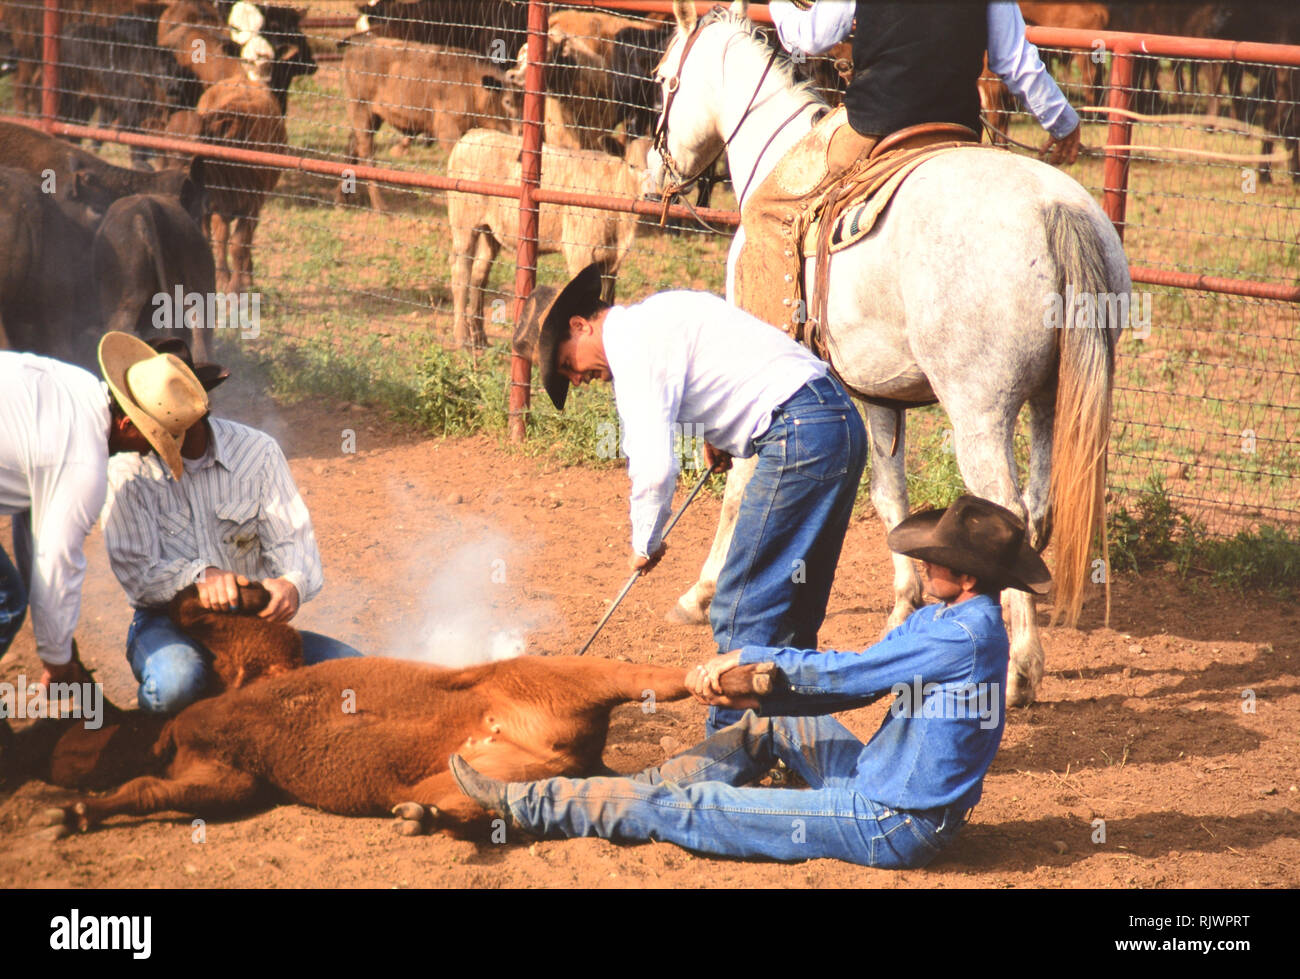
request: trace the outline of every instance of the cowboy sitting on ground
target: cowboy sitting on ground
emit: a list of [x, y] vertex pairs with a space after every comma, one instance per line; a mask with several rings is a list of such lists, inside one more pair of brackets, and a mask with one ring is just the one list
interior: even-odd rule
[[[673, 447], [674, 424], [702, 433], [709, 467], [728, 467], [730, 457], [759, 456], [756, 471], [744, 494], [732, 540], [709, 613], [719, 654], [742, 644], [816, 646], [865, 459], [866, 431], [858, 412], [824, 364], [786, 336], [710, 293], [686, 291], [662, 292], [632, 306], [609, 306], [600, 300], [601, 266], [593, 263], [562, 289], [543, 318], [536, 357], [545, 387], [555, 406], [563, 410], [570, 382], [613, 381], [631, 482], [632, 568], [649, 571], [665, 552], [660, 536], [670, 511], [678, 464]], [[710, 711], [709, 733], [740, 718], [739, 712]]]
[[[981, 796], [983, 780], [999, 747], [1004, 725], [1002, 703], [1008, 667], [1008, 642], [998, 598], [1003, 587], [1045, 592], [1051, 577], [1041, 559], [1024, 541], [1024, 525], [1014, 513], [983, 499], [963, 495], [948, 509], [914, 514], [889, 533], [889, 547], [923, 562], [927, 593], [936, 599], [863, 653], [746, 646], [688, 671], [686, 684], [704, 702], [748, 709], [741, 720], [656, 768], [628, 777], [505, 782], [484, 777], [455, 755], [449, 767], [465, 794], [518, 829], [544, 836], [668, 841], [705, 854], [795, 860], [830, 857], [870, 866], [897, 868], [924, 866], [951, 844]], [[862, 706], [891, 691], [896, 697], [878, 731], [865, 746], [827, 713]], [[765, 774], [778, 759], [803, 778], [808, 789], [741, 787]], [[765, 695], [722, 696], [724, 675], [731, 690], [771, 690]]]
[[[127, 635], [127, 656], [139, 684], [140, 707], [153, 712], [176, 712], [204, 695], [212, 675], [207, 653], [171, 622], [166, 604], [187, 586], [197, 583], [201, 605], [211, 609], [238, 609], [238, 583], [258, 580], [272, 597], [260, 616], [274, 622], [288, 622], [323, 586], [322, 565], [308, 512], [296, 488], [283, 453], [270, 435], [208, 414], [205, 395], [201, 410], [190, 409], [178, 439], [154, 455], [124, 456], [110, 464], [108, 500], [104, 510], [105, 543], [111, 566], [136, 611]], [[128, 437], [141, 418], [127, 392], [138, 388], [138, 377], [150, 364], [190, 362], [190, 352], [182, 340], [158, 341], [158, 346], [176, 355], [160, 353], [131, 335], [109, 332], [100, 343], [100, 363], [121, 409], [114, 412], [113, 425]], [[302, 631], [303, 661], [309, 665], [329, 659], [361, 655], [349, 645], [313, 632]], [[216, 365], [199, 364], [194, 371], [211, 390], [229, 375]]]

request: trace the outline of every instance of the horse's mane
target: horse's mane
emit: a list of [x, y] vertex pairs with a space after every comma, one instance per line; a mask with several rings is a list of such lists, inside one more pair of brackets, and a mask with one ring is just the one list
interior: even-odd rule
[[[728, 8], [717, 6], [705, 15], [701, 28], [715, 22], [725, 23], [737, 28], [743, 33], [747, 45], [754, 54], [766, 59], [770, 54], [771, 49], [760, 32], [766, 30], [746, 16], [735, 13]], [[785, 51], [779, 49], [771, 73], [778, 76], [792, 91], [819, 102], [825, 101], [810, 80], [801, 78], [797, 75], [794, 64]]]

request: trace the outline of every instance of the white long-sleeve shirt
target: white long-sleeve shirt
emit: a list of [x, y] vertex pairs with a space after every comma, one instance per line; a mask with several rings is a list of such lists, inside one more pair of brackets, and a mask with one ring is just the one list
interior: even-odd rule
[[[108, 456], [109, 396], [103, 382], [83, 369], [46, 357], [0, 351], [0, 514], [14, 515], [15, 531], [31, 554], [29, 604], [38, 657], [48, 665], [64, 665], [72, 658], [71, 642], [78, 622], [86, 563], [83, 546], [105, 499]], [[30, 512], [30, 538], [24, 515]]]
[[[1079, 124], [1079, 118], [1041, 61], [1036, 47], [1025, 38], [1026, 24], [1015, 2], [992, 2], [987, 4], [987, 20], [989, 68], [1002, 79], [1010, 92], [1022, 101], [1041, 126], [1057, 139], [1067, 136]], [[819, 0], [806, 10], [801, 10], [788, 0], [771, 0], [769, 10], [781, 41], [788, 51], [798, 49], [810, 54], [818, 54], [848, 37], [852, 30], [856, 4], [853, 0]], [[859, 29], [869, 29], [869, 25], [859, 25]]]
[[770, 427], [772, 412], [809, 381], [826, 375], [826, 365], [786, 335], [711, 293], [669, 290], [629, 307], [614, 306], [607, 312], [603, 326], [604, 349], [612, 377], [631, 483], [632, 548], [644, 557], [656, 550], [669, 512], [678, 469], [673, 436], [686, 431], [739, 459], [754, 454], [754, 440]]
[[230, 421], [210, 417], [211, 439], [208, 452], [200, 460], [185, 460], [185, 475], [178, 483], [169, 477], [157, 456], [116, 455], [109, 464], [109, 497], [103, 511], [106, 549], [114, 572], [134, 607], [158, 607], [193, 582], [210, 565], [255, 579], [282, 577], [294, 584], [304, 604], [316, 595], [324, 584], [321, 559], [306, 506], [296, 488], [283, 453], [270, 435]]

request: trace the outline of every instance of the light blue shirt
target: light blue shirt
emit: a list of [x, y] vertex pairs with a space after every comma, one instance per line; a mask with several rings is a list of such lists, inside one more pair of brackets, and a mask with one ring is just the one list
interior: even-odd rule
[[[1059, 140], [1072, 132], [1079, 123], [1079, 118], [1039, 58], [1037, 48], [1025, 39], [1026, 24], [1015, 2], [992, 2], [987, 5], [988, 58], [990, 70], [999, 76], [1011, 93], [1020, 99], [1043, 128]], [[798, 49], [810, 54], [819, 54], [848, 37], [852, 29], [857, 4], [851, 0], [821, 0], [805, 11], [784, 0], [774, 0], [768, 7], [782, 44], [790, 51]]]
[[933, 604], [919, 609], [878, 643], [861, 653], [744, 646], [739, 663], [775, 662], [789, 682], [789, 692], [763, 698], [760, 713], [769, 716], [821, 715], [865, 705], [881, 694], [895, 694], [888, 715], [858, 756], [853, 776], [856, 789], [869, 798], [901, 810], [924, 810], [948, 806], [973, 807], [981, 796], [982, 781], [1000, 745], [1005, 721], [1004, 705], [1009, 643], [997, 598], [979, 595], [955, 605]]

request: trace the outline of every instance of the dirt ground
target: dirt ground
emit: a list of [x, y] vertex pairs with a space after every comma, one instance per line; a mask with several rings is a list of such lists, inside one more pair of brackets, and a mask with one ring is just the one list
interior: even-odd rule
[[[597, 840], [489, 843], [394, 835], [388, 820], [340, 817], [289, 804], [206, 826], [206, 840], [194, 843], [189, 816], [118, 817], [97, 833], [46, 843], [27, 825], [34, 814], [68, 793], [35, 781], [0, 794], [0, 886], [7, 887], [877, 887], [938, 888], [1197, 887], [1300, 887], [1300, 646], [1296, 608], [1158, 575], [1115, 582], [1111, 628], [1102, 627], [1099, 596], [1090, 599], [1080, 631], [1046, 628], [1047, 672], [1037, 705], [1012, 712], [979, 807], [959, 843], [927, 870], [890, 873], [821, 860], [792, 865], [698, 857], [669, 844], [615, 845]], [[337, 636], [374, 655], [489, 646], [492, 630], [525, 629], [530, 653], [576, 652], [625, 578], [627, 476], [619, 469], [586, 470], [506, 451], [487, 438], [440, 442], [413, 435], [356, 406], [313, 403], [276, 407], [247, 380], [215, 392], [216, 413], [257, 425], [279, 436], [312, 515], [326, 568], [327, 587], [299, 616], [298, 625]], [[707, 630], [668, 625], [663, 613], [693, 577], [710, 541], [720, 501], [704, 495], [678, 524], [664, 563], [636, 586], [588, 654], [675, 665], [693, 664], [710, 653]], [[851, 529], [821, 640], [827, 648], [863, 648], [878, 638], [891, 606], [889, 564], [881, 526], [867, 513]], [[98, 530], [91, 539], [79, 645], [115, 703], [132, 706], [135, 688], [123, 652], [129, 609], [110, 571]], [[625, 772], [658, 762], [701, 735], [704, 709], [689, 700], [645, 713], [635, 704], [615, 711], [605, 762]], [[39, 673], [28, 625], [0, 666], [3, 682]], [[856, 734], [868, 738], [886, 707], [880, 704], [842, 716]], [[355, 433], [356, 453], [342, 452], [348, 431]]]

